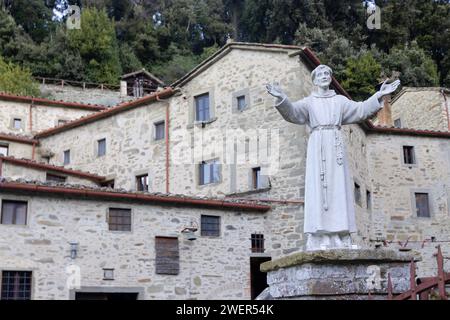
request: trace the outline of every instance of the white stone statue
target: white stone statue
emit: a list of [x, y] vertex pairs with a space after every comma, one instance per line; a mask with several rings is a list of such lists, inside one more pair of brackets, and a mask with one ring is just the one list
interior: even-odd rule
[[266, 87], [269, 93], [278, 99], [276, 107], [285, 120], [297, 124], [305, 124], [309, 126], [311, 134], [308, 141], [305, 186], [304, 232], [307, 236], [306, 250], [319, 250], [339, 248], [353, 248], [350, 234], [356, 232], [354, 200], [354, 187], [350, 178], [345, 149], [342, 138], [341, 129], [342, 125], [361, 122], [374, 114], [382, 108], [383, 96], [390, 94], [396, 90], [400, 83], [399, 79], [389, 84], [385, 81], [378, 92], [364, 102], [355, 102], [342, 95], [337, 95], [334, 90], [329, 89], [332, 79], [332, 69], [325, 65], [321, 65], [312, 71], [311, 76], [316, 89], [310, 96], [292, 103], [277, 83], [269, 84]]

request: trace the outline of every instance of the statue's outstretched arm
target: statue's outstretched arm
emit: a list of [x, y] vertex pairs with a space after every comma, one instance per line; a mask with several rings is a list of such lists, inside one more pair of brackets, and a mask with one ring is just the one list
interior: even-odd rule
[[267, 84], [266, 87], [268, 93], [277, 98], [277, 102], [275, 106], [280, 113], [286, 121], [297, 124], [306, 124], [309, 119], [309, 114], [307, 104], [302, 100], [292, 103], [287, 96], [277, 82], [272, 84]]

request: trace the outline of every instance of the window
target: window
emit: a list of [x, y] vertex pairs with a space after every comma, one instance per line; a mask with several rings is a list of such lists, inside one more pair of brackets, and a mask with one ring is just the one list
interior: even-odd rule
[[264, 235], [262, 234], [252, 234], [251, 237], [251, 249], [253, 253], [263, 253], [264, 251]]
[[369, 209], [369, 212], [372, 208], [372, 199], [371, 192], [368, 190], [366, 190], [366, 207], [368, 211]]
[[2, 200], [1, 224], [12, 225], [26, 225], [27, 219], [27, 202], [22, 201]]
[[209, 97], [209, 93], [205, 93], [207, 94], [200, 95], [195, 97], [195, 105], [196, 121], [206, 121], [210, 120], [210, 112]]
[[394, 122], [394, 127], [397, 128], [401, 128], [402, 126], [401, 119], [399, 118], [400, 119], [395, 119]]
[[360, 207], [361, 205], [361, 189], [359, 185], [360, 184], [354, 183], [354, 193], [355, 201]]
[[32, 271], [2, 271], [1, 292], [1, 300], [31, 300], [31, 293]]
[[415, 198], [416, 212], [418, 217], [428, 217], [432, 216], [430, 214], [429, 197], [428, 193], [415, 193]]
[[241, 95], [243, 96], [238, 96], [237, 99], [237, 109], [240, 111], [244, 109], [247, 105], [246, 103], [246, 99], [245, 95]]
[[9, 150], [9, 146], [7, 145], [0, 145], [0, 155], [3, 156], [8, 156]]
[[146, 175], [141, 175], [136, 177], [137, 191], [148, 191], [149, 189], [149, 185], [148, 174], [144, 174]]
[[154, 139], [156, 140], [160, 140], [165, 138], [165, 121], [161, 121], [154, 124], [155, 135]]
[[104, 273], [103, 280], [114, 280], [114, 269], [106, 268], [103, 269]]
[[64, 153], [63, 158], [64, 156], [63, 164], [65, 165], [70, 164], [70, 150], [68, 150], [64, 151]]
[[404, 164], [414, 164], [416, 163], [415, 159], [414, 148], [413, 146], [403, 146], [403, 156]]
[[204, 236], [212, 236], [216, 237], [220, 236], [220, 217], [218, 216], [212, 216], [202, 215], [201, 218], [201, 235]]
[[46, 181], [49, 181], [61, 183], [65, 183], [66, 181], [66, 177], [53, 174], [49, 173], [47, 173], [46, 177]]
[[155, 270], [156, 274], [177, 275], [179, 274], [179, 247], [178, 238], [162, 237], [155, 237], [155, 250], [156, 254], [155, 263]]
[[59, 119], [57, 123], [59, 127], [60, 126], [66, 124], [68, 121], [67, 120]]
[[114, 180], [106, 180], [108, 181], [101, 182], [100, 185], [102, 187], [110, 188], [114, 189]]
[[262, 188], [261, 177], [260, 172], [261, 174], [261, 168], [259, 167], [252, 169], [252, 181], [253, 189], [258, 189]]
[[217, 160], [213, 160], [213, 161], [204, 162], [200, 164], [199, 169], [199, 183], [200, 185], [204, 185], [219, 182], [220, 180], [220, 165]]
[[108, 217], [109, 229], [111, 231], [131, 231], [131, 209], [110, 208]]
[[106, 139], [101, 139], [97, 141], [98, 145], [98, 151], [97, 153], [98, 157], [103, 156], [106, 154]]
[[22, 119], [18, 118], [14, 118], [13, 121], [13, 128], [16, 129], [21, 129], [22, 127]]

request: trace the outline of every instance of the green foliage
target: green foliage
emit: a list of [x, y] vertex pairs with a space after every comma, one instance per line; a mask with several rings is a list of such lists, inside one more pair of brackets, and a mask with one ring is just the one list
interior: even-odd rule
[[32, 77], [31, 73], [28, 69], [24, 69], [10, 62], [6, 62], [1, 56], [0, 59], [0, 91], [20, 95], [35, 96], [39, 96], [39, 87]]
[[94, 82], [109, 83], [117, 83], [122, 71], [121, 69], [118, 46], [113, 22], [108, 17], [105, 10], [98, 10], [94, 8], [86, 8], [82, 11], [81, 18], [81, 29], [77, 29], [67, 30], [69, 48], [79, 53], [84, 64], [85, 80]]
[[377, 82], [381, 72], [381, 66], [374, 58], [370, 52], [366, 52], [358, 58], [351, 58], [347, 61], [347, 65], [344, 71], [344, 79], [342, 82], [343, 87], [346, 89], [353, 99], [360, 100], [368, 99], [367, 97], [375, 93], [375, 85]]
[[410, 46], [402, 47], [404, 48], [397, 47], [391, 50], [390, 54], [385, 56], [382, 60], [383, 69], [388, 76], [396, 72], [400, 72], [400, 80], [402, 81], [402, 85], [407, 86], [414, 86], [418, 87], [435, 86], [439, 86], [439, 76], [436, 64], [429, 56], [427, 56], [424, 50], [418, 47], [417, 43], [413, 42]]

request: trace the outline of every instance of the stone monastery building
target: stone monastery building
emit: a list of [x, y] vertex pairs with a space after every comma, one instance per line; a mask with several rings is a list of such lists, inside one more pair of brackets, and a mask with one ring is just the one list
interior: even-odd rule
[[[235, 43], [231, 42], [172, 85], [164, 87], [160, 82], [156, 90], [143, 96], [124, 99], [114, 106], [88, 104], [95, 96], [100, 101], [109, 101], [89, 89], [54, 91], [71, 99], [64, 101], [0, 94], [0, 198], [1, 204], [0, 249], [1, 299], [254, 299], [266, 286], [265, 275], [259, 271], [260, 263], [301, 250], [304, 244], [303, 225], [303, 204], [306, 150], [309, 128], [285, 122], [273, 106], [275, 99], [266, 93], [265, 84], [277, 80], [293, 100], [310, 94], [313, 87], [309, 72], [320, 63], [310, 49], [294, 46]], [[417, 273], [422, 276], [433, 274], [435, 245], [441, 244], [445, 257], [450, 255], [450, 139], [448, 109], [449, 90], [440, 88], [405, 88], [385, 103], [385, 107], [373, 120], [343, 128], [355, 191], [358, 233], [352, 238], [359, 246], [420, 251], [422, 257]], [[153, 79], [149, 73], [140, 72], [141, 83]], [[340, 94], [349, 96], [334, 79], [333, 87]], [[125, 77], [132, 85], [134, 73]], [[120, 100], [115, 93], [111, 101]]]

